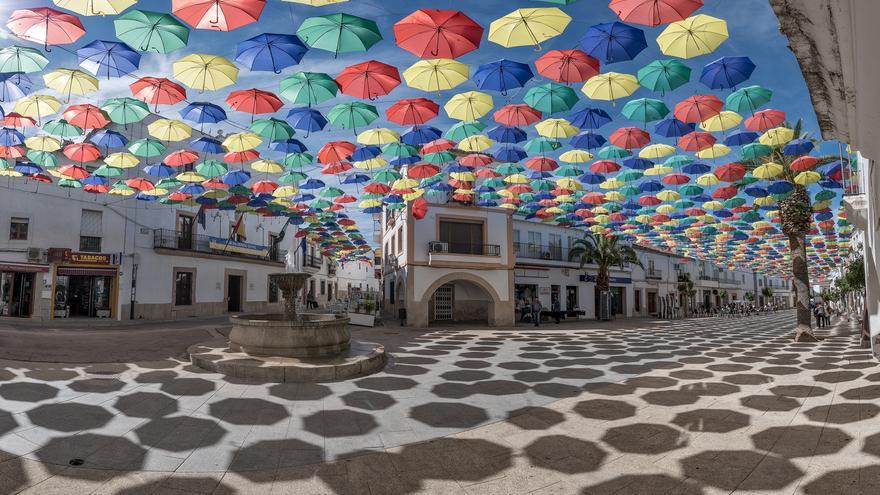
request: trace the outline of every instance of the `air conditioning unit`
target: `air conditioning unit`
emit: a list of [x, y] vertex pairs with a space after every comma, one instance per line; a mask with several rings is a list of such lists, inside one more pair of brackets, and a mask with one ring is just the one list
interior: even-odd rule
[[444, 253], [448, 252], [449, 246], [447, 242], [432, 241], [429, 246], [429, 252], [434, 253]]
[[28, 247], [27, 252], [27, 260], [30, 262], [45, 262], [45, 251], [39, 248]]

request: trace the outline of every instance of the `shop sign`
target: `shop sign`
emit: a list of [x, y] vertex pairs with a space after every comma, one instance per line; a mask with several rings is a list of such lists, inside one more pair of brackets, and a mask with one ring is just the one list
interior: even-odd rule
[[63, 258], [63, 262], [69, 264], [78, 264], [101, 265], [110, 265], [112, 261], [112, 255], [103, 253], [92, 253], [68, 251]]

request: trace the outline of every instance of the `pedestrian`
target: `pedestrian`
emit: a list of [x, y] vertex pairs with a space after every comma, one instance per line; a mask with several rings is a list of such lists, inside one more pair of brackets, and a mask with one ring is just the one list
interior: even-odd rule
[[557, 326], [560, 322], [561, 316], [561, 307], [559, 299], [555, 298], [551, 304], [551, 310]]
[[531, 303], [532, 317], [535, 327], [539, 327], [541, 317], [541, 313], [543, 308], [540, 301], [538, 297], [535, 297]]

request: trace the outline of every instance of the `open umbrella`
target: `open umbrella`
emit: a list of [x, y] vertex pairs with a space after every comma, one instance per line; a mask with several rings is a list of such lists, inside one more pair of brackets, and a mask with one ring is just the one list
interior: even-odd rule
[[296, 32], [300, 39], [310, 47], [332, 52], [336, 55], [349, 52], [365, 51], [383, 38], [375, 21], [344, 13], [337, 13], [323, 16], [310, 17], [304, 20]]
[[73, 94], [80, 95], [85, 95], [97, 91], [99, 84], [97, 79], [93, 76], [77, 69], [67, 69], [61, 68], [48, 72], [42, 76], [46, 86], [66, 95], [68, 102]]
[[748, 57], [742, 56], [724, 56], [708, 64], [703, 68], [700, 81], [711, 89], [725, 89], [732, 88], [745, 81], [750, 77], [756, 66]]
[[[577, 94], [572, 88], [553, 82], [530, 88], [523, 97], [523, 101], [532, 108], [541, 112], [551, 114], [569, 110], [574, 107], [578, 100]], [[515, 124], [506, 124], [509, 125], [517, 125]]]
[[33, 48], [11, 45], [0, 49], [0, 73], [13, 73], [17, 74], [37, 72], [42, 70], [50, 61], [38, 50]]
[[22, 116], [35, 118], [38, 122], [42, 117], [54, 114], [61, 108], [61, 102], [56, 98], [49, 95], [34, 94], [22, 98], [18, 100], [13, 108], [14, 112]]
[[703, 14], [699, 14], [683, 20], [672, 23], [657, 36], [657, 42], [663, 54], [686, 59], [713, 52], [716, 48], [728, 38], [728, 33], [726, 21]]
[[378, 112], [374, 106], [365, 104], [360, 102], [350, 102], [352, 103], [337, 104], [328, 111], [327, 118], [330, 123], [338, 127], [355, 130], [359, 127], [363, 127], [370, 124], [378, 118]]
[[509, 90], [523, 87], [534, 75], [530, 67], [526, 64], [503, 59], [502, 60], [480, 65], [473, 75], [472, 79], [479, 89], [496, 91], [506, 94]]
[[266, 71], [278, 74], [285, 68], [298, 64], [308, 49], [296, 35], [264, 33], [240, 42], [236, 46], [236, 53], [235, 60], [252, 71]]
[[622, 20], [650, 26], [654, 26], [682, 20], [704, 5], [702, 0], [611, 0], [608, 7], [617, 14]]
[[476, 120], [486, 114], [493, 108], [494, 104], [491, 96], [485, 93], [474, 91], [469, 91], [455, 95], [443, 106], [450, 118], [468, 122]]
[[724, 103], [714, 95], [692, 95], [675, 105], [674, 116], [679, 120], [686, 123], [699, 123], [704, 121], [719, 114], [723, 108]]
[[71, 44], [85, 34], [85, 29], [77, 16], [46, 7], [16, 10], [12, 12], [6, 24], [10, 31], [18, 37], [31, 42], [43, 44], [46, 51], [50, 51], [48, 45], [58, 45]]
[[610, 63], [631, 60], [647, 47], [645, 35], [642, 30], [621, 22], [602, 23], [590, 26], [580, 40], [580, 44], [588, 54], [605, 63]]
[[157, 12], [136, 9], [127, 12], [117, 17], [114, 21], [115, 35], [134, 49], [140, 51], [155, 51], [161, 53], [169, 53], [187, 45], [189, 34], [189, 29], [175, 18], [168, 14]]
[[439, 111], [439, 105], [431, 100], [424, 98], [411, 98], [400, 100], [390, 106], [386, 111], [386, 116], [389, 121], [397, 123], [401, 125], [411, 125], [422, 124], [436, 117]]
[[725, 101], [725, 107], [742, 114], [752, 114], [759, 108], [771, 100], [773, 92], [769, 89], [755, 85], [738, 89], [730, 94]]
[[183, 119], [200, 124], [209, 123], [217, 123], [226, 120], [227, 116], [223, 108], [212, 103], [202, 102], [192, 102], [178, 112]]
[[558, 82], [568, 83], [575, 82], [583, 82], [599, 73], [600, 69], [599, 61], [580, 50], [574, 49], [570, 50], [550, 50], [535, 61], [535, 65], [539, 73], [543, 76]]
[[294, 108], [289, 111], [286, 118], [293, 128], [310, 132], [322, 130], [326, 126], [328, 122], [324, 116], [317, 110], [305, 107]]
[[508, 104], [493, 113], [493, 119], [498, 123], [509, 126], [522, 126], [529, 125], [538, 121], [541, 119], [541, 111], [536, 109], [531, 106], [524, 104]]
[[660, 100], [648, 98], [639, 98], [627, 102], [621, 110], [621, 112], [627, 119], [634, 120], [641, 122], [649, 122], [663, 119], [669, 112], [668, 107]]
[[472, 51], [479, 47], [483, 32], [483, 28], [462, 12], [455, 10], [419, 9], [394, 24], [393, 31], [397, 45], [415, 55], [422, 58], [440, 58], [453, 59]]
[[125, 125], [143, 120], [146, 116], [150, 114], [149, 108], [145, 102], [137, 99], [126, 97], [112, 98], [107, 100], [102, 103], [101, 108], [108, 116], [112, 122]]
[[450, 59], [430, 59], [418, 61], [404, 71], [403, 76], [408, 86], [425, 91], [438, 92], [455, 87], [468, 80], [469, 70], [467, 65]]
[[552, 7], [548, 8], [524, 8], [515, 10], [504, 16], [493, 21], [490, 25], [488, 40], [505, 47], [530, 46], [540, 49], [540, 44], [545, 41], [561, 34], [570, 22], [572, 18], [557, 8]]
[[219, 89], [234, 84], [237, 78], [239, 71], [237, 67], [224, 57], [207, 54], [190, 54], [176, 61], [172, 65], [174, 77], [185, 85], [200, 92]]
[[124, 43], [111, 41], [96, 40], [77, 50], [79, 65], [86, 70], [96, 76], [110, 78], [124, 76], [138, 69], [141, 55]]
[[155, 109], [160, 104], [175, 104], [186, 99], [186, 90], [181, 86], [165, 78], [149, 77], [142, 77], [130, 85], [130, 88], [133, 96], [149, 104], [153, 104]]
[[662, 92], [671, 91], [687, 83], [690, 79], [691, 69], [686, 65], [677, 60], [655, 60], [644, 67], [637, 72], [637, 76], [639, 84], [653, 91], [658, 91]]
[[279, 95], [295, 103], [311, 106], [335, 97], [339, 88], [335, 80], [328, 75], [323, 73], [307, 72], [298, 72], [281, 80], [279, 87]]
[[266, 0], [172, 0], [172, 13], [185, 22], [198, 29], [208, 29], [226, 31], [230, 31], [257, 21], [265, 5]]
[[614, 72], [606, 72], [593, 77], [586, 82], [582, 88], [582, 92], [588, 97], [595, 100], [615, 101], [618, 99], [632, 95], [639, 87], [639, 83], [635, 76]]
[[744, 126], [748, 129], [754, 131], [765, 131], [781, 125], [786, 120], [786, 114], [779, 110], [768, 109], [760, 111], [754, 113], [754, 115], [746, 119]]
[[52, 0], [59, 7], [87, 16], [103, 15], [115, 15], [120, 13], [129, 7], [135, 4], [137, 0]]
[[101, 109], [91, 104], [80, 104], [76, 105], [72, 105], [63, 112], [63, 118], [70, 123], [84, 129], [95, 129], [102, 128], [108, 125], [110, 121]]
[[231, 92], [225, 100], [233, 109], [251, 114], [253, 120], [253, 115], [260, 114], [274, 113], [283, 106], [283, 102], [276, 96], [270, 92], [254, 88], [241, 90]]
[[335, 80], [343, 93], [360, 98], [367, 98], [373, 100], [389, 93], [400, 84], [400, 76], [398, 71], [395, 67], [374, 60], [370, 60], [349, 66], [342, 70]]

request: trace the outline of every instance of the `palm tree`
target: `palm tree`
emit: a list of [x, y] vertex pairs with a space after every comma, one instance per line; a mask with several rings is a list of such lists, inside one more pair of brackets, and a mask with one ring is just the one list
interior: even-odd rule
[[610, 287], [609, 271], [612, 266], [616, 266], [622, 269], [628, 264], [643, 266], [632, 246], [619, 243], [619, 237], [613, 234], [609, 235], [598, 235], [588, 231], [583, 239], [575, 240], [569, 252], [569, 262], [578, 259], [582, 270], [586, 264], [595, 263], [598, 267], [596, 279], [596, 288], [600, 294], [608, 293]]
[[769, 304], [769, 303], [773, 296], [773, 290], [769, 287], [764, 287], [761, 292], [762, 296], [764, 296], [765, 300], [765, 304]]
[[678, 277], [677, 291], [684, 295], [683, 314], [685, 318], [689, 315], [691, 307], [692, 299], [696, 295], [696, 291], [694, 287], [694, 283], [691, 279], [689, 273], [682, 273]]
[[[797, 323], [794, 342], [814, 342], [818, 341], [812, 331], [809, 293], [810, 287], [806, 247], [806, 237], [812, 226], [812, 206], [810, 196], [806, 187], [794, 181], [799, 172], [791, 169], [792, 162], [799, 157], [783, 154], [783, 146], [775, 146], [769, 154], [758, 159], [743, 161], [744, 165], [751, 170], [771, 162], [781, 165], [783, 169], [778, 178], [790, 182], [794, 187], [792, 192], [778, 201], [781, 230], [788, 239], [796, 299]], [[786, 123], [784, 127], [792, 128], [794, 136], [801, 139], [812, 139], [809, 135], [802, 132], [802, 121], [798, 120], [793, 127]], [[837, 160], [837, 157], [826, 156], [819, 158], [818, 166]]]

